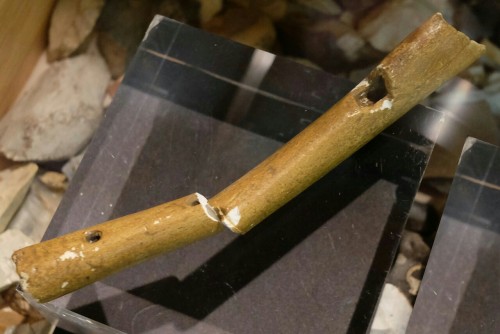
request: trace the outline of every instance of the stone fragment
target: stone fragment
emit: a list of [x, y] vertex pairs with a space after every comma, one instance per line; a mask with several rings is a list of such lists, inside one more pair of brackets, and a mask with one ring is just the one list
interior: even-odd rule
[[387, 283], [390, 283], [398, 287], [403, 295], [406, 296], [407, 300], [413, 300], [418, 290], [423, 273], [424, 264], [430, 253], [430, 247], [425, 243], [420, 234], [404, 230], [400, 246], [400, 250], [395, 262], [387, 279]]
[[24, 316], [16, 312], [11, 308], [9, 306], [5, 306], [5, 307], [0, 308], [0, 332], [3, 333], [9, 328], [15, 327], [21, 324], [24, 320]]
[[421, 283], [423, 275], [424, 266], [420, 263], [418, 263], [410, 268], [407, 272], [406, 275], [406, 280], [410, 288], [407, 292], [411, 295], [416, 296], [419, 290]]
[[21, 248], [26, 247], [34, 243], [33, 240], [17, 229], [9, 229], [0, 234], [0, 291], [2, 291], [10, 286], [14, 283], [19, 281], [19, 278], [16, 272], [15, 266], [11, 259], [13, 252]]
[[364, 12], [368, 10], [385, 1], [386, 0], [340, 0], [339, 2], [344, 9], [355, 13], [360, 12]]
[[389, 52], [411, 32], [423, 23], [427, 19], [436, 12], [424, 2], [403, 0], [398, 0], [383, 3], [375, 8], [359, 22], [359, 33], [375, 48], [383, 52]]
[[349, 11], [343, 11], [339, 17], [339, 21], [352, 27], [356, 26], [355, 25], [355, 18], [353, 13]]
[[[1, 292], [0, 297], [0, 332], [20, 334], [48, 334], [53, 333], [57, 322], [54, 318], [50, 322], [44, 319], [38, 310], [30, 304], [16, 291], [16, 284], [9, 287], [9, 288]], [[10, 316], [10, 319], [4, 319], [4, 315]], [[6, 320], [10, 320], [10, 324]], [[1, 327], [5, 325], [5, 329]], [[19, 323], [14, 323], [19, 321]]]
[[35, 242], [39, 242], [42, 238], [60, 202], [64, 193], [61, 191], [55, 191], [44, 185], [42, 182], [35, 178], [32, 184], [29, 192], [22, 206], [21, 206], [9, 225], [9, 229], [16, 229], [21, 231]]
[[320, 70], [322, 70], [321, 67], [309, 60], [304, 58], [291, 57], [287, 57], [287, 58], [296, 62], [302, 65], [312, 68]]
[[241, 8], [230, 8], [222, 14], [215, 17], [204, 25], [205, 29], [211, 32], [225, 37], [246, 45], [261, 49], [268, 50], [272, 48], [276, 39], [276, 32], [273, 24], [270, 18], [256, 11], [248, 10]]
[[406, 328], [412, 311], [412, 307], [406, 297], [401, 293], [397, 287], [391, 284], [387, 283], [384, 287], [377, 310], [374, 317], [370, 331], [371, 334], [401, 334], [406, 332]]
[[90, 35], [100, 14], [101, 10], [104, 5], [105, 0], [59, 0], [52, 15], [49, 32], [49, 44], [47, 53], [49, 61], [59, 60], [68, 56], [78, 49]]
[[490, 107], [492, 112], [497, 118], [500, 117], [500, 89], [496, 91], [488, 92], [486, 96], [486, 101]]
[[465, 79], [469, 81], [478, 87], [483, 87], [486, 83], [487, 76], [483, 65], [478, 63], [471, 66], [460, 74], [460, 77]]
[[[408, 218], [405, 228], [409, 231], [421, 233], [427, 233], [432, 225], [435, 215], [431, 214], [432, 213], [430, 202], [431, 204], [432, 197], [428, 195], [421, 191], [419, 191], [416, 196], [414, 201], [411, 207]], [[424, 198], [426, 199], [425, 203], [418, 199], [420, 198]]]
[[64, 191], [67, 189], [68, 185], [67, 178], [65, 174], [60, 173], [51, 171], [48, 171], [39, 176], [39, 180], [46, 186], [52, 190], [59, 191]]
[[152, 17], [152, 1], [133, 1], [111, 0], [106, 2], [97, 24], [98, 38], [98, 46], [108, 65], [113, 78], [117, 78], [124, 73], [127, 65], [131, 59], [143, 37], [145, 32]]
[[279, 23], [280, 31], [283, 37], [281, 41], [286, 53], [309, 59], [325, 70], [336, 73], [349, 71], [355, 68], [360, 68], [365, 67], [373, 63], [382, 58], [382, 53], [374, 49], [349, 25], [340, 21], [338, 18], [332, 18], [318, 19], [309, 16], [305, 13], [301, 12], [289, 16]]
[[85, 153], [85, 149], [83, 152], [72, 158], [62, 167], [62, 171], [65, 175], [69, 181], [71, 181], [81, 161], [82, 160]]
[[349, 31], [339, 37], [336, 42], [337, 45], [343, 52], [348, 61], [353, 63], [358, 60], [360, 54], [360, 50], [365, 46], [365, 42], [363, 38], [360, 37], [357, 33], [353, 31]]
[[223, 5], [223, 1], [221, 0], [198, 0], [199, 2], [200, 7], [199, 14], [199, 19], [201, 24], [208, 22], [210, 20], [217, 14], [222, 10]]
[[0, 171], [7, 168], [12, 166], [16, 164], [16, 163], [6, 158], [1, 154], [0, 155]]
[[90, 139], [102, 118], [102, 102], [109, 79], [109, 73], [105, 63], [97, 52], [89, 52], [88, 54], [66, 59], [51, 65], [41, 76], [35, 85], [22, 96], [8, 113], [0, 122], [0, 150], [6, 157], [16, 161], [50, 161], [67, 159], [78, 153]]
[[483, 90], [485, 94], [485, 100], [489, 105], [492, 112], [497, 118], [500, 118], [500, 72], [493, 72], [488, 78], [486, 85]]
[[[178, 0], [168, 0], [158, 1], [152, 0], [134, 1], [108, 0], [105, 5], [99, 18], [96, 29], [98, 34], [98, 46], [106, 61], [110, 70], [112, 77], [115, 79], [124, 74], [126, 68], [136, 51], [151, 21], [156, 14], [162, 15], [178, 21], [194, 23], [193, 21], [199, 20], [199, 6], [187, 6], [192, 3]], [[191, 14], [192, 9], [187, 14], [183, 9], [184, 7], [189, 8], [195, 8], [196, 12]], [[209, 1], [206, 1], [209, 7]]]
[[484, 58], [487, 64], [497, 69], [500, 69], [500, 48], [493, 43], [489, 40], [484, 38], [481, 42], [486, 48], [485, 54]]
[[193, 23], [198, 17], [198, 8], [194, 8], [189, 1], [173, 0], [162, 0], [156, 7], [154, 2], [153, 4], [153, 9], [151, 12], [151, 19], [150, 17], [149, 22], [151, 21], [154, 15], [158, 14], [180, 22], [186, 22]]
[[32, 181], [38, 169], [37, 165], [33, 163], [21, 165], [16, 165], [0, 171], [0, 232], [4, 231], [13, 216], [23, 201], [30, 187]]
[[425, 243], [420, 234], [414, 232], [408, 231], [404, 231], [400, 247], [400, 252], [410, 259], [413, 259], [420, 262], [424, 261], [430, 254], [430, 250], [429, 246]]
[[286, 14], [288, 5], [286, 0], [257, 0], [252, 2], [252, 6], [257, 10], [263, 13], [273, 20], [273, 21], [277, 21], [282, 19]]
[[117, 79], [110, 82], [106, 90], [106, 94], [104, 99], [103, 102], [103, 108], [105, 108], [105, 109], [110, 106], [113, 99], [120, 85], [123, 80], [124, 76], [122, 75]]
[[[112, 77], [113, 79], [123, 75], [128, 64], [132, 56], [135, 47], [130, 46], [123, 46], [120, 42], [113, 38], [111, 34], [106, 32], [101, 32], [98, 38], [99, 48], [105, 59]], [[139, 41], [137, 43], [133, 43], [134, 46], [138, 45]]]
[[331, 0], [295, 0], [291, 2], [305, 7], [320, 14], [325, 15], [333, 16], [341, 14], [342, 11], [339, 5], [335, 1]]
[[274, 21], [277, 21], [283, 18], [286, 14], [288, 6], [288, 2], [285, 0], [229, 0], [228, 2], [237, 6], [242, 7], [248, 10], [253, 10], [258, 11], [264, 14], [270, 18]]
[[19, 325], [14, 328], [8, 328], [6, 333], [25, 334], [49, 334], [53, 333], [56, 327], [56, 322], [52, 323], [45, 319], [44, 319], [32, 322], [24, 323]]

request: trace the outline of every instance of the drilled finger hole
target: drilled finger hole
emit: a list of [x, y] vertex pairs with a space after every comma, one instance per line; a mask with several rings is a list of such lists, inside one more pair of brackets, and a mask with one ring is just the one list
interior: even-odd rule
[[366, 93], [366, 96], [369, 101], [374, 104], [384, 98], [388, 93], [385, 83], [384, 79], [381, 75], [377, 75], [374, 79], [371, 80], [368, 89]]
[[95, 230], [93, 231], [89, 231], [85, 232], [85, 238], [88, 243], [94, 243], [100, 240], [102, 236], [102, 232], [100, 231]]

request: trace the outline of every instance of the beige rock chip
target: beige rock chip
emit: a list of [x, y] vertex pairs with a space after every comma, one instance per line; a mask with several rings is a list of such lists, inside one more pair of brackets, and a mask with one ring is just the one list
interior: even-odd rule
[[308, 67], [320, 70], [322, 70], [322, 68], [318, 65], [308, 59], [304, 58], [296, 57], [286, 57], [289, 59]]
[[7, 168], [12, 166], [16, 164], [16, 163], [6, 158], [2, 155], [0, 153], [0, 171]]
[[377, 310], [372, 323], [370, 333], [405, 333], [412, 310], [412, 306], [406, 298], [404, 294], [400, 292], [398, 288], [391, 284], [385, 284], [382, 293]]
[[52, 64], [40, 77], [36, 83], [22, 96], [8, 113], [0, 122], [0, 152], [10, 159], [17, 161], [46, 161], [67, 159], [77, 154], [88, 142], [99, 124], [102, 117], [102, 102], [110, 76], [105, 62], [98, 53], [94, 52], [76, 57], [69, 58]]
[[51, 61], [59, 60], [68, 56], [78, 49], [90, 35], [100, 14], [105, 2], [104, 0], [59, 0], [54, 10], [51, 21], [49, 32], [48, 60]]
[[0, 234], [0, 291], [4, 290], [12, 284], [19, 281], [19, 278], [16, 272], [14, 264], [11, 259], [13, 252], [21, 248], [26, 247], [34, 243], [34, 241], [17, 229], [9, 229]]
[[118, 90], [123, 80], [124, 76], [124, 74], [117, 79], [110, 82], [106, 90], [106, 94], [104, 99], [103, 102], [103, 108], [107, 109], [111, 104]]
[[342, 10], [336, 2], [328, 0], [296, 0], [292, 1], [298, 4], [325, 15], [337, 15], [341, 14]]
[[488, 39], [482, 39], [481, 44], [485, 45], [486, 48], [485, 57], [486, 62], [493, 67], [500, 69], [500, 48], [498, 47]]
[[[287, 14], [288, 4], [287, 0], [229, 0], [228, 3], [250, 10], [254, 10], [263, 13], [274, 21], [279, 21]], [[309, 2], [308, 0], [304, 2]]]
[[40, 242], [61, 200], [64, 193], [60, 191], [54, 191], [35, 178], [31, 186], [31, 188], [22, 206], [21, 206], [9, 225], [9, 229], [17, 229], [21, 231], [36, 242]]
[[289, 15], [280, 25], [280, 32], [283, 37], [280, 41], [286, 49], [293, 50], [302, 50], [304, 56], [320, 66], [326, 71], [339, 72], [345, 72], [355, 68], [363, 67], [381, 58], [381, 52], [373, 48], [353, 27], [337, 18], [331, 16], [320, 20], [316, 20], [306, 17], [307, 13], [302, 10], [295, 15]]
[[276, 32], [272, 20], [267, 16], [261, 13], [249, 9], [233, 8], [226, 11], [221, 15], [215, 17], [204, 25], [205, 29], [213, 33], [226, 37], [243, 44], [256, 48], [267, 50], [273, 47], [276, 40]]
[[246, 45], [265, 50], [268, 50], [272, 48], [275, 42], [276, 38], [276, 32], [274, 26], [269, 18], [265, 16], [260, 16], [257, 21], [246, 29], [235, 34], [231, 38], [236, 41]]
[[38, 178], [41, 182], [52, 190], [59, 191], [64, 191], [67, 189], [68, 185], [68, 180], [65, 174], [60, 173], [51, 171], [49, 171], [44, 173]]
[[274, 21], [278, 21], [282, 19], [286, 15], [287, 11], [288, 5], [287, 1], [283, 0], [259, 0], [255, 1], [251, 1], [256, 9], [265, 14]]
[[38, 165], [31, 163], [9, 167], [9, 168], [0, 171], [0, 233], [5, 229], [19, 207], [22, 203], [29, 189], [33, 179], [38, 169]]
[[70, 182], [72, 179], [82, 160], [85, 153], [85, 149], [83, 152], [78, 155], [73, 157], [62, 167], [62, 171]]
[[107, 1], [104, 7], [97, 26], [98, 38], [98, 46], [107, 63], [114, 80], [123, 74], [129, 62], [132, 58], [145, 34], [149, 25], [155, 14], [159, 14], [171, 18], [178, 20], [183, 21], [184, 15], [180, 1], [172, 0], [154, 1]]
[[207, 22], [212, 19], [215, 15], [221, 11], [223, 6], [223, 1], [221, 0], [198, 0], [200, 5], [199, 17], [200, 21], [202, 24]]
[[376, 49], [385, 52], [389, 52], [405, 38], [410, 33], [435, 13], [435, 9], [427, 4], [425, 1], [416, 1], [398, 0], [383, 3], [372, 11], [363, 19], [359, 22], [359, 33]]

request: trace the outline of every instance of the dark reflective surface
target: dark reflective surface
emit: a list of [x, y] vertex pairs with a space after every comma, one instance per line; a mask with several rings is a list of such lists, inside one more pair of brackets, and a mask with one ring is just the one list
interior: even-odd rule
[[408, 333], [500, 333], [499, 315], [500, 311], [500, 230], [500, 151], [498, 147], [470, 137], [466, 142], [434, 244], [408, 328]]
[[[238, 237], [229, 231], [129, 269], [53, 302], [55, 306], [68, 309], [126, 332], [257, 333], [304, 333], [363, 332], [368, 327], [385, 278], [394, 256], [406, 218], [438, 131], [422, 136], [422, 129], [434, 128], [444, 118], [438, 111], [417, 107], [351, 158], [246, 235]], [[58, 211], [46, 234], [45, 239], [159, 204], [196, 191], [210, 197], [264, 159], [342, 97], [354, 85], [344, 80], [259, 50], [246, 47], [164, 18], [151, 29], [137, 54]]]

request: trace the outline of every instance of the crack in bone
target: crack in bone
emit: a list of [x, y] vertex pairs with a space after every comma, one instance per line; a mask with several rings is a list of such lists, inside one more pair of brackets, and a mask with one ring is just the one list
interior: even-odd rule
[[229, 211], [226, 215], [222, 215], [222, 222], [223, 224], [234, 232], [241, 233], [241, 232], [237, 227], [238, 224], [241, 218], [241, 215], [238, 207], [235, 207]]
[[207, 217], [214, 221], [219, 222], [220, 222], [219, 216], [218, 215], [214, 207], [213, 207], [208, 203], [208, 199], [202, 195], [198, 193], [195, 193], [196, 197], [202, 208]]
[[207, 198], [199, 193], [195, 193], [196, 197], [206, 216], [210, 219], [217, 222], [222, 224], [233, 232], [237, 233], [241, 233], [237, 226], [241, 218], [241, 215], [238, 207], [235, 207], [226, 214], [224, 214], [220, 208], [210, 205]]

